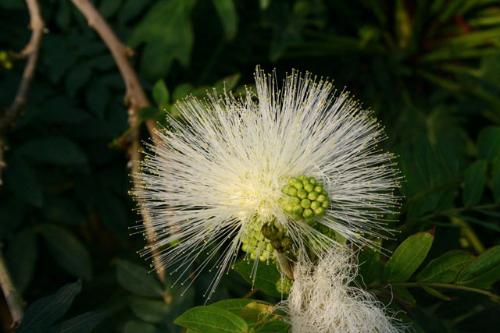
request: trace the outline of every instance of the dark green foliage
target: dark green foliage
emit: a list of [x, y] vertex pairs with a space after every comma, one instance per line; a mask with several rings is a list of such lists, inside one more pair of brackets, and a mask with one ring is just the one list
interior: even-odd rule
[[[95, 0], [95, 4], [120, 38], [136, 52], [131, 59], [154, 106], [140, 110], [141, 120], [154, 119], [167, 126], [166, 115], [179, 116], [175, 102], [189, 95], [201, 96], [214, 86], [219, 93], [225, 88], [241, 93], [245, 84], [251, 85], [255, 65], [277, 69], [279, 78], [294, 68], [334, 79], [338, 89], [346, 87], [385, 124], [388, 136], [384, 149], [394, 151], [403, 176], [401, 216], [394, 216], [395, 237], [380, 244], [391, 253], [386, 255], [362, 248], [358, 281], [399, 314], [400, 318], [418, 332], [496, 332], [500, 326], [499, 307], [500, 275], [500, 1], [436, 0], [432, 1], [236, 0]], [[120, 332], [133, 333], [186, 332], [287, 332], [289, 328], [281, 315], [270, 308], [283, 297], [275, 288], [280, 276], [275, 267], [261, 262], [255, 280], [251, 276], [253, 262], [238, 261], [208, 301], [204, 298], [214, 275], [203, 271], [195, 281], [168, 274], [163, 284], [137, 252], [145, 245], [141, 234], [131, 234], [140, 219], [128, 194], [130, 183], [123, 137], [128, 128], [127, 110], [124, 104], [124, 85], [110, 52], [70, 1], [40, 1], [48, 30], [43, 40], [39, 63], [24, 113], [6, 135], [4, 183], [0, 188], [0, 241], [14, 284], [26, 302], [25, 318], [18, 332]], [[0, 1], [0, 52], [17, 52], [29, 41], [28, 16], [24, 0]], [[13, 68], [0, 63], [0, 116], [14, 98], [25, 61], [8, 56]]]

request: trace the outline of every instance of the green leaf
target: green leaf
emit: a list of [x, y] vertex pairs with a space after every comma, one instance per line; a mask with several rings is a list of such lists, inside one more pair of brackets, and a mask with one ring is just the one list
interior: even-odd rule
[[261, 10], [264, 10], [268, 8], [271, 2], [271, 0], [259, 0], [259, 6]]
[[38, 207], [42, 206], [43, 202], [43, 195], [42, 188], [34, 169], [22, 159], [15, 156], [8, 161], [5, 177], [6, 187], [16, 195], [19, 199]]
[[223, 332], [234, 333], [247, 333], [249, 328], [245, 320], [229, 311], [217, 307], [205, 306], [198, 306], [190, 309], [177, 318], [174, 322], [176, 324], [186, 328], [205, 333], [219, 333]]
[[433, 243], [433, 235], [427, 232], [421, 232], [411, 236], [401, 243], [387, 262], [384, 271], [385, 280], [392, 282], [406, 282], [418, 268], [426, 257]]
[[235, 265], [235, 270], [249, 283], [254, 287], [271, 296], [280, 297], [282, 296], [276, 289], [276, 284], [281, 276], [277, 269], [275, 264], [271, 263], [272, 264], [259, 263], [258, 270], [257, 268], [255, 279], [253, 279], [252, 275], [253, 267], [254, 263], [247, 260], [242, 260]]
[[39, 229], [40, 233], [47, 243], [49, 249], [57, 263], [65, 270], [69, 273], [75, 276], [90, 280], [92, 273], [90, 256], [87, 250], [81, 242], [70, 232], [56, 225], [44, 224]]
[[126, 333], [157, 333], [156, 327], [150, 324], [138, 321], [129, 321], [125, 324], [123, 332]]
[[95, 115], [100, 118], [104, 118], [104, 114], [108, 103], [111, 97], [110, 95], [109, 88], [106, 84], [103, 78], [99, 78], [88, 83], [88, 88], [86, 89], [86, 93], [85, 98], [88, 109]]
[[241, 77], [239, 73], [235, 73], [237, 74], [230, 75], [225, 77], [214, 84], [214, 88], [220, 93], [223, 93], [225, 89], [226, 91], [231, 90], [235, 88]]
[[492, 165], [492, 176], [491, 183], [493, 194], [494, 194], [495, 202], [500, 202], [500, 155], [493, 160]]
[[477, 147], [478, 153], [480, 158], [491, 160], [495, 159], [498, 156], [500, 156], [500, 127], [487, 127], [482, 129], [478, 137]]
[[44, 206], [43, 214], [46, 219], [52, 222], [60, 222], [72, 225], [85, 224], [85, 217], [75, 204], [74, 201], [66, 197], [49, 197], [46, 204]]
[[366, 248], [361, 251], [358, 259], [359, 265], [359, 274], [362, 278], [364, 283], [368, 285], [375, 282], [380, 281], [382, 273], [382, 269], [380, 261], [380, 253], [368, 248]]
[[489, 288], [494, 283], [500, 279], [500, 246], [494, 246], [483, 253], [462, 270], [457, 279], [457, 283], [463, 285], [471, 286], [479, 288]]
[[119, 284], [125, 289], [137, 295], [148, 297], [161, 297], [163, 294], [163, 290], [159, 282], [143, 267], [133, 263], [119, 259], [115, 261], [117, 269], [117, 279]]
[[232, 40], [236, 36], [238, 25], [238, 15], [236, 10], [234, 4], [233, 0], [212, 0], [223, 26], [227, 40]]
[[124, 24], [133, 19], [138, 15], [139, 15], [142, 10], [150, 4], [148, 1], [126, 0], [123, 6], [120, 10], [118, 19], [121, 24]]
[[25, 219], [28, 212], [27, 205], [13, 196], [5, 196], [0, 202], [0, 238], [5, 239], [10, 235], [15, 232], [17, 228]]
[[464, 182], [463, 195], [463, 202], [465, 206], [471, 206], [476, 204], [480, 201], [483, 194], [486, 181], [486, 175], [488, 163], [484, 160], [480, 160], [475, 162], [465, 170]]
[[152, 119], [155, 120], [159, 121], [163, 121], [165, 117], [165, 115], [164, 111], [169, 109], [168, 108], [167, 106], [161, 108], [149, 106], [150, 107], [145, 107], [140, 109], [138, 115], [140, 120], [143, 121]]
[[163, 80], [158, 80], [154, 86], [152, 92], [154, 100], [159, 107], [163, 107], [169, 104], [169, 93], [168, 89]]
[[392, 291], [396, 296], [409, 305], [413, 305], [412, 306], [416, 304], [416, 301], [414, 297], [407, 288], [406, 288], [394, 286], [392, 287]]
[[236, 314], [240, 313], [242, 309], [250, 303], [254, 302], [254, 300], [250, 299], [226, 299], [214, 303], [209, 306], [214, 306], [231, 312]]
[[168, 314], [171, 309], [170, 305], [166, 304], [163, 300], [157, 300], [149, 299], [138, 297], [131, 297], [129, 304], [131, 308], [135, 315], [146, 322], [153, 323], [158, 323], [165, 322]]
[[422, 287], [428, 294], [440, 299], [444, 301], [450, 301], [451, 299], [450, 297], [433, 288], [423, 285]]
[[97, 197], [97, 209], [102, 222], [105, 225], [113, 231], [118, 235], [123, 235], [125, 238], [127, 234], [127, 223], [129, 222], [127, 214], [127, 208], [120, 198], [113, 193], [109, 191], [102, 191], [94, 195]]
[[115, 14], [120, 7], [122, 3], [122, 0], [102, 0], [100, 3], [99, 8], [99, 12], [106, 18], [107, 18]]
[[191, 51], [193, 43], [193, 34], [190, 16], [195, 0], [162, 0], [155, 3], [144, 18], [139, 23], [133, 31], [129, 42], [133, 47], [146, 43], [142, 57], [142, 66], [146, 75], [151, 78], [164, 77], [168, 72], [173, 61], [178, 60], [184, 67], [189, 64]]
[[223, 300], [210, 305], [212, 308], [212, 306], [227, 310], [241, 317], [246, 320], [250, 324], [255, 323], [263, 320], [267, 316], [271, 315], [274, 310], [274, 306], [268, 303], [251, 299], [226, 299], [228, 300]]
[[107, 311], [90, 311], [64, 321], [58, 325], [55, 329], [56, 332], [61, 333], [89, 333], [93, 332], [94, 328], [104, 319], [110, 315]]
[[475, 258], [470, 253], [459, 250], [455, 250], [446, 253], [441, 256], [430, 261], [416, 277], [416, 280], [422, 282], [445, 283], [450, 283], [455, 281], [458, 275], [463, 268]]
[[[75, 97], [77, 92], [84, 87], [86, 83], [91, 79], [92, 72], [88, 65], [81, 64], [71, 69], [65, 79], [65, 85], [71, 97]], [[67, 113], [67, 110], [58, 110], [59, 112], [66, 111]]]
[[23, 293], [23, 292], [29, 284], [32, 279], [35, 267], [37, 256], [36, 237], [35, 232], [31, 229], [27, 229], [20, 232], [9, 243], [7, 254], [8, 265], [12, 280], [18, 291], [18, 292]]
[[275, 320], [266, 323], [256, 329], [256, 333], [286, 333], [290, 332], [290, 325], [283, 321]]
[[194, 88], [191, 84], [187, 83], [183, 83], [176, 86], [173, 92], [173, 100], [174, 102], [184, 98], [188, 96], [194, 89]]
[[17, 148], [17, 153], [28, 158], [33, 161], [43, 163], [47, 163], [64, 166], [73, 165], [79, 165], [87, 163], [87, 159], [85, 153], [72, 141], [65, 137], [54, 137], [37, 138], [36, 140], [28, 141]]
[[66, 313], [72, 304], [74, 299], [81, 291], [81, 282], [79, 279], [77, 282], [66, 285], [57, 291], [54, 295], [48, 296], [36, 301], [28, 307], [24, 315], [23, 320], [17, 332], [20, 333], [44, 333], [49, 331], [49, 327]]
[[274, 309], [274, 305], [260, 301], [254, 301], [248, 304], [240, 311], [239, 315], [249, 323], [255, 323], [262, 322], [269, 319], [269, 318], [273, 313]]

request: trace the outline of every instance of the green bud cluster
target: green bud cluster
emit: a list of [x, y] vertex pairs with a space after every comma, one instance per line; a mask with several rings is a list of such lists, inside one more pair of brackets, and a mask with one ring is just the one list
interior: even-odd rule
[[274, 259], [274, 250], [269, 239], [265, 238], [261, 231], [264, 221], [255, 216], [251, 221], [247, 222], [243, 227], [244, 228], [240, 238], [242, 244], [241, 249], [249, 255], [252, 260], [258, 259], [263, 262]]
[[0, 67], [4, 67], [3, 68], [8, 70], [12, 68], [13, 66], [13, 62], [12, 64], [11, 58], [8, 53], [9, 52], [4, 51], [0, 51]]
[[269, 240], [273, 248], [278, 252], [283, 253], [289, 251], [292, 247], [292, 243], [291, 239], [287, 236], [286, 229], [282, 225], [277, 223], [274, 219], [273, 221], [267, 223], [262, 226], [261, 232], [266, 239]]
[[329, 206], [329, 200], [328, 195], [322, 184], [313, 177], [301, 176], [290, 178], [287, 185], [281, 190], [284, 194], [279, 203], [286, 213], [294, 219], [299, 220], [304, 219], [308, 221], [324, 215], [326, 210]]
[[293, 281], [285, 276], [281, 277], [276, 283], [276, 289], [279, 293], [283, 294], [287, 294], [289, 293], [293, 283]]

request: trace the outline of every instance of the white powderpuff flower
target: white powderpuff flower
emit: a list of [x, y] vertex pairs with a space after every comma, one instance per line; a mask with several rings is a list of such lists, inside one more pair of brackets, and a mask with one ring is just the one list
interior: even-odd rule
[[406, 327], [386, 313], [384, 305], [376, 300], [369, 292], [351, 285], [357, 274], [357, 266], [355, 262], [355, 256], [352, 251], [345, 246], [338, 246], [323, 254], [316, 265], [304, 256], [296, 263], [294, 274], [295, 279], [290, 291], [288, 299], [279, 306], [288, 314], [293, 333], [396, 333], [406, 331]]
[[[378, 144], [385, 138], [383, 129], [369, 111], [365, 110], [345, 92], [336, 92], [330, 82], [293, 72], [286, 77], [282, 89], [278, 88], [275, 76], [266, 74], [258, 68], [255, 74], [256, 92], [247, 91], [245, 97], [236, 97], [229, 93], [221, 95], [213, 94], [202, 100], [190, 97], [177, 104], [181, 120], [169, 119], [169, 127], [158, 132], [159, 144], [152, 146], [140, 173], [135, 176], [139, 183], [139, 189], [135, 194], [151, 213], [157, 238], [155, 243], [146, 248], [146, 252], [157, 249], [166, 265], [175, 268], [176, 272], [195, 276], [209, 264], [217, 268], [217, 275], [213, 282], [213, 288], [234, 261], [240, 248], [263, 261], [272, 260], [273, 245], [260, 237], [260, 227], [267, 221], [274, 221], [296, 250], [308, 245], [315, 252], [322, 253], [334, 244], [332, 238], [311, 225], [315, 223], [361, 245], [375, 245], [374, 238], [387, 236], [385, 223], [390, 215], [397, 211], [398, 199], [394, 192], [399, 186], [399, 174], [395, 168], [392, 154], [381, 151]], [[292, 177], [310, 179], [319, 191], [312, 196], [319, 201], [315, 204], [301, 201], [297, 207], [299, 214], [315, 217], [314, 223], [298, 214], [294, 218], [283, 207], [283, 190]], [[193, 268], [194, 261], [200, 256], [206, 260]]]

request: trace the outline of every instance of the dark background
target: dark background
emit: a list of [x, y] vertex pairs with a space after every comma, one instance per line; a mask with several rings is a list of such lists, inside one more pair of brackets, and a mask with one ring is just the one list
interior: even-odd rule
[[[132, 62], [148, 95], [152, 96], [153, 87], [168, 87], [155, 101], [156, 109], [143, 114], [163, 121], [163, 112], [175, 113], [174, 102], [188, 94], [198, 95], [225, 80], [227, 87], [237, 89], [253, 82], [253, 72], [257, 63], [267, 70], [276, 69], [280, 77], [294, 68], [334, 80], [338, 89], [349, 89], [368, 108], [373, 109], [388, 131], [387, 149], [396, 152], [404, 177], [402, 214], [394, 227], [401, 231], [395, 240], [383, 245], [390, 249], [415, 232], [429, 230], [436, 234], [428, 261], [451, 249], [462, 249], [476, 255], [499, 244], [500, 156], [500, 1], [479, 0], [388, 1], [366, 0], [296, 0], [208, 1], [196, 0], [102, 0], [93, 2], [121, 39], [135, 50]], [[183, 298], [174, 288], [173, 301], [164, 301], [155, 289], [159, 284], [154, 274], [143, 274], [150, 264], [135, 253], [145, 245], [141, 234], [130, 235], [132, 226], [141, 221], [128, 194], [130, 186], [126, 152], [116, 141], [128, 128], [123, 81], [105, 45], [69, 0], [40, 0], [47, 29], [26, 110], [4, 137], [8, 145], [4, 183], [0, 188], [0, 243], [13, 280], [27, 306], [80, 278], [81, 286], [71, 285], [71, 300], [59, 303], [53, 320], [47, 324], [57, 331], [75, 317], [81, 331], [112, 332], [176, 332], [172, 320], [190, 306], [202, 303], [209, 276], [202, 276]], [[472, 293], [446, 294], [452, 298], [434, 297], [416, 288], [405, 318], [420, 332], [493, 332], [500, 326], [498, 305], [483, 296]], [[28, 10], [22, 0], [0, 0], [0, 51], [18, 52], [30, 38]], [[13, 101], [25, 62], [12, 58], [0, 66], [0, 104], [3, 109]], [[251, 287], [234, 272], [224, 280], [215, 298], [242, 297]], [[10, 322], [5, 302], [0, 298], [0, 312], [5, 330]], [[256, 297], [274, 301], [278, 299], [258, 293]], [[495, 280], [484, 288], [497, 290]], [[491, 274], [500, 275], [495, 267]]]

